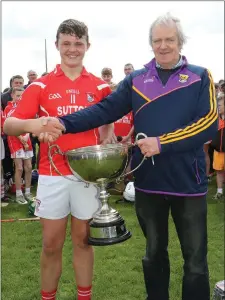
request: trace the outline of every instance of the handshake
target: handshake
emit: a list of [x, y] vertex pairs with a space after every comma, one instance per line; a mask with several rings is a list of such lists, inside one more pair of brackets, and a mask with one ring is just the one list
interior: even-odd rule
[[53, 142], [59, 138], [65, 131], [65, 128], [63, 124], [57, 118], [53, 117], [43, 117], [35, 119], [29, 120], [28, 120], [26, 125], [27, 129], [27, 132], [31, 133], [38, 138], [40, 142], [45, 142], [45, 143], [49, 142]]

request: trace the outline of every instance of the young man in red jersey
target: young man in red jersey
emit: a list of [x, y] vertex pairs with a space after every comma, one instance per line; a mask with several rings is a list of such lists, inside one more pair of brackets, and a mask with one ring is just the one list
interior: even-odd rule
[[[92, 184], [87, 189], [83, 182], [73, 182], [67, 179], [75, 179], [63, 155], [54, 155], [53, 160], [58, 170], [63, 176], [59, 176], [50, 163], [48, 155], [49, 144], [41, 143], [40, 148], [39, 178], [36, 201], [36, 209], [35, 214], [41, 218], [43, 237], [43, 246], [41, 258], [41, 286], [42, 300], [56, 300], [56, 293], [62, 269], [62, 251], [66, 235], [66, 229], [68, 221], [68, 216], [71, 212], [71, 234], [73, 245], [73, 259], [78, 295], [78, 300], [90, 300], [91, 296], [94, 256], [92, 247], [87, 243], [89, 234], [89, 221], [99, 208], [100, 204], [97, 198], [97, 189]], [[84, 23], [70, 19], [61, 23], [58, 29], [56, 37], [56, 47], [61, 57], [61, 64], [56, 66], [54, 71], [30, 84], [23, 94], [21, 101], [12, 116], [18, 121], [14, 131], [26, 132], [27, 120], [18, 120], [34, 118], [37, 113], [40, 117], [49, 116], [62, 116], [93, 105], [111, 93], [109, 86], [104, 81], [88, 72], [83, 65], [83, 59], [90, 45], [87, 27]], [[76, 148], [98, 144], [102, 142], [109, 142], [113, 134], [113, 125], [105, 125], [99, 128], [74, 135], [73, 134], [61, 135], [62, 125], [58, 124], [54, 130], [56, 136], [60, 136], [56, 143], [63, 152]], [[39, 118], [33, 122], [40, 122]]]

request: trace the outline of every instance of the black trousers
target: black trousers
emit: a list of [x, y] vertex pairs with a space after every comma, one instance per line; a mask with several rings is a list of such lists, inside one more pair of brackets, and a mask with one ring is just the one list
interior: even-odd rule
[[35, 169], [35, 167], [37, 164], [37, 158], [36, 147], [37, 143], [39, 147], [40, 145], [40, 143], [37, 137], [33, 137], [31, 133], [30, 136], [32, 145], [34, 157], [33, 155], [32, 160], [32, 169]]
[[2, 162], [2, 165], [4, 173], [4, 179], [8, 180], [8, 179], [12, 178], [14, 174], [14, 170], [13, 159], [12, 160], [10, 150], [8, 144], [7, 137], [4, 137], [3, 139], [5, 151], [5, 157]]
[[182, 197], [150, 194], [142, 192], [136, 190], [135, 203], [137, 216], [144, 235], [146, 238], [146, 253], [143, 259], [143, 269], [146, 288], [148, 297], [147, 300], [169, 300], [170, 263], [167, 249], [168, 245], [168, 221], [169, 211], [171, 208], [171, 213], [176, 229], [180, 243], [184, 262], [184, 271], [182, 291], [182, 300], [210, 300], [209, 278], [207, 260], [207, 209], [206, 196], [196, 197]]

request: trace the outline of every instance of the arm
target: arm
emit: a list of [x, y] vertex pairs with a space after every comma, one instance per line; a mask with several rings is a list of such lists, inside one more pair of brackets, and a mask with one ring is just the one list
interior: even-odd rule
[[217, 107], [217, 103], [215, 94], [214, 83], [210, 72], [206, 70], [202, 76], [202, 80], [201, 91], [200, 91], [198, 104], [196, 108], [196, 117], [192, 122], [181, 128], [180, 128], [173, 132], [165, 134], [157, 138], [160, 144], [159, 149], [161, 153], [166, 152], [175, 152], [188, 151], [189, 149], [196, 148], [202, 145], [209, 140], [216, 134], [218, 127], [217, 121], [218, 119]]
[[131, 76], [129, 76], [123, 80], [117, 90], [103, 99], [102, 101], [97, 104], [72, 114], [60, 117], [59, 118], [64, 124], [66, 129], [66, 133], [74, 133], [86, 131], [95, 128], [99, 127], [103, 125], [112, 123], [127, 114], [132, 110], [132, 100], [131, 96], [132, 92], [132, 80]]
[[25, 133], [32, 133], [38, 136], [43, 132], [51, 132], [53, 136], [58, 137], [62, 134], [62, 130], [65, 128], [56, 119], [54, 122], [54, 117], [52, 123], [48, 122], [48, 118], [33, 119], [38, 112], [39, 108], [39, 98], [41, 93], [41, 89], [44, 89], [44, 84], [38, 83], [29, 86], [22, 95], [22, 97], [12, 115], [6, 119], [3, 129], [6, 134], [13, 136], [18, 136]]

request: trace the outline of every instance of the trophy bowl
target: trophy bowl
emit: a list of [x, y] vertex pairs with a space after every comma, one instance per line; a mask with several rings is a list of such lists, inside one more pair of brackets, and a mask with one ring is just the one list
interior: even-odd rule
[[67, 161], [73, 174], [78, 174], [84, 181], [95, 184], [98, 183], [98, 179], [104, 179], [107, 183], [116, 179], [122, 175], [125, 170], [128, 163], [130, 159], [131, 154], [128, 146], [121, 144], [109, 144], [107, 145], [102, 145], [90, 146], [76, 149], [68, 151], [65, 153]]
[[[90, 234], [88, 242], [90, 245], [101, 246], [110, 245], [123, 242], [131, 237], [131, 233], [126, 228], [124, 219], [121, 216], [117, 211], [109, 206], [108, 201], [110, 195], [106, 189], [108, 183], [110, 182], [117, 181], [136, 170], [143, 164], [145, 157], [144, 157], [139, 165], [133, 170], [125, 174], [125, 171], [130, 161], [132, 152], [132, 147], [136, 144], [128, 145], [117, 143], [116, 144], [98, 145], [79, 148], [67, 151], [64, 153], [60, 150], [59, 146], [55, 144], [50, 146], [48, 152], [50, 163], [59, 175], [63, 176], [56, 167], [53, 160], [53, 155], [58, 154], [65, 155], [67, 161], [73, 175], [81, 181], [86, 183], [86, 188], [91, 183], [97, 187], [98, 193], [98, 198], [100, 199], [102, 206], [94, 215], [90, 223]], [[136, 142], [139, 136], [147, 137], [142, 132], [136, 135]], [[68, 178], [64, 176], [69, 180], [74, 180]]]

